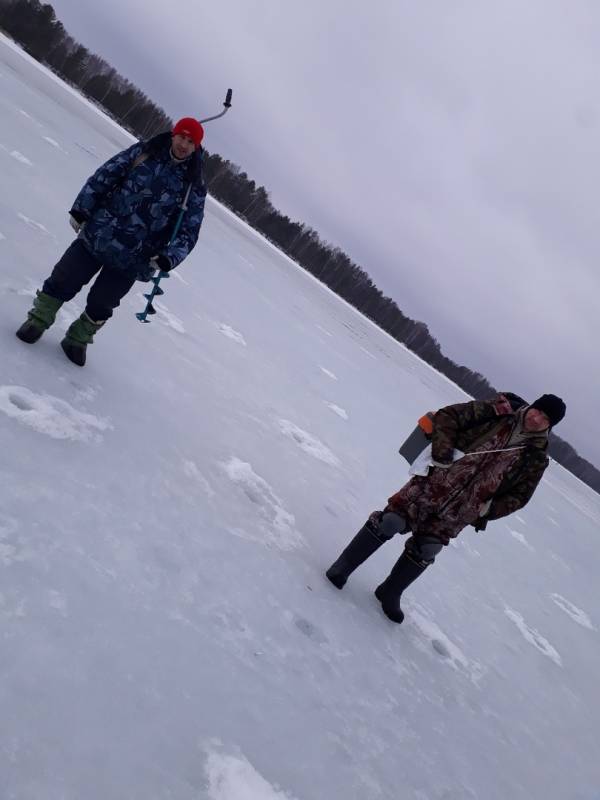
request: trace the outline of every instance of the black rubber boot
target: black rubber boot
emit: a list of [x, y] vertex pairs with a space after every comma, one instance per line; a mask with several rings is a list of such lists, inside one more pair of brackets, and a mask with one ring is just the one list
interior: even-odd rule
[[388, 540], [378, 535], [378, 525], [375, 520], [369, 519], [352, 540], [337, 559], [325, 573], [330, 582], [338, 589], [342, 589], [351, 573], [374, 553]]
[[83, 367], [86, 362], [86, 352], [88, 344], [93, 343], [94, 334], [105, 324], [106, 320], [94, 321], [84, 312], [69, 328], [66, 333], [64, 338], [61, 342], [61, 346], [66, 356], [76, 365]]
[[403, 591], [423, 573], [429, 564], [415, 560], [405, 549], [394, 566], [390, 574], [383, 583], [379, 585], [375, 591], [375, 595], [382, 605], [382, 610], [390, 620], [400, 624], [405, 618], [400, 606], [400, 601]]
[[37, 320], [27, 319], [19, 328], [16, 332], [16, 336], [23, 342], [30, 344], [37, 342], [45, 332], [46, 328], [40, 324]]
[[16, 332], [16, 336], [22, 341], [29, 344], [37, 342], [43, 334], [54, 322], [58, 311], [64, 302], [41, 291], [38, 291], [32, 307], [28, 314], [28, 318], [20, 327]]

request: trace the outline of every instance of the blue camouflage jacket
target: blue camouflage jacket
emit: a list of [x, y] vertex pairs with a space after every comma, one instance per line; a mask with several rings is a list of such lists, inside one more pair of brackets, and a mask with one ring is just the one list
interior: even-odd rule
[[[86, 220], [80, 234], [83, 242], [98, 260], [104, 265], [126, 271], [143, 280], [150, 278], [149, 261], [151, 257], [161, 254], [167, 257], [172, 268], [181, 263], [196, 244], [204, 212], [206, 189], [202, 179], [202, 152], [199, 148], [190, 158], [180, 163], [175, 162], [170, 155], [171, 133], [163, 133], [146, 142], [136, 143], [104, 163], [85, 184], [71, 209]], [[174, 240], [170, 241], [185, 193], [191, 182], [192, 188], [181, 225]], [[137, 162], [143, 154], [144, 159]]]

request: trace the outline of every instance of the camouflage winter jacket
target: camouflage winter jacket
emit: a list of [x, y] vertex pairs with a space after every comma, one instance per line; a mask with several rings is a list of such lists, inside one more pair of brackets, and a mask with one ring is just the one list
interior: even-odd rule
[[[492, 401], [476, 401], [449, 406], [439, 410], [435, 416], [434, 427], [432, 438], [432, 456], [435, 461], [444, 461], [451, 456], [451, 450], [455, 448], [467, 452], [471, 450], [486, 449], [485, 442], [491, 438], [502, 419], [514, 416], [516, 409], [504, 402], [505, 394]], [[486, 518], [492, 520], [505, 516], [523, 507], [531, 498], [549, 463], [547, 454], [548, 440], [546, 431], [529, 437], [527, 444], [511, 470], [507, 472], [500, 486], [496, 491]]]
[[[102, 264], [125, 271], [143, 279], [148, 279], [148, 263], [151, 257], [161, 254], [167, 257], [173, 268], [182, 262], [196, 244], [203, 217], [206, 192], [202, 179], [202, 153], [199, 149], [190, 158], [178, 164], [170, 155], [171, 133], [163, 133], [146, 142], [140, 142], [119, 153], [102, 165], [86, 183], [74, 202], [72, 211], [86, 220], [79, 237]], [[192, 189], [182, 223], [174, 240], [170, 241], [186, 191], [191, 182]]]
[[[519, 410], [527, 405], [518, 396], [507, 393], [489, 401], [475, 401], [448, 406], [439, 410], [435, 415], [432, 439], [432, 458], [439, 463], [451, 463], [454, 449], [462, 450], [467, 456], [455, 462], [447, 469], [435, 468], [425, 477], [415, 476], [388, 501], [390, 506], [406, 515], [414, 533], [434, 535], [447, 544], [465, 525], [477, 523], [484, 528], [487, 521], [503, 517], [523, 507], [532, 496], [549, 462], [546, 452], [548, 443], [547, 432], [522, 434], [516, 450], [510, 443], [519, 423]], [[481, 507], [488, 507], [481, 520]]]

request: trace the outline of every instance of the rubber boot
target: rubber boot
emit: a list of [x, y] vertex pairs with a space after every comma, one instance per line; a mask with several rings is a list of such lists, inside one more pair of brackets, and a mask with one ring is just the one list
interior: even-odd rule
[[415, 560], [405, 549], [394, 566], [390, 574], [383, 583], [379, 585], [375, 591], [375, 595], [382, 605], [382, 610], [390, 620], [400, 624], [405, 618], [400, 606], [400, 601], [403, 591], [421, 575], [429, 565], [425, 562]]
[[378, 526], [375, 520], [369, 519], [347, 546], [338, 558], [329, 568], [326, 572], [326, 576], [336, 588], [342, 589], [351, 573], [374, 553], [388, 540], [378, 536]]
[[28, 318], [16, 332], [16, 336], [22, 341], [28, 343], [34, 343], [40, 339], [43, 334], [55, 321], [57, 312], [63, 304], [63, 301], [53, 297], [41, 291], [37, 291], [33, 306], [28, 313]]
[[96, 332], [105, 324], [106, 320], [98, 321], [93, 320], [84, 312], [76, 321], [72, 323], [61, 342], [61, 346], [67, 357], [76, 365], [83, 367], [86, 362], [86, 353], [87, 345], [93, 343], [93, 338]]

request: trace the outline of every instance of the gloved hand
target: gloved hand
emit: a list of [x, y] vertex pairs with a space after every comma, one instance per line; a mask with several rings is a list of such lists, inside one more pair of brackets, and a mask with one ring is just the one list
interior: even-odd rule
[[163, 272], [169, 272], [173, 268], [170, 261], [166, 256], [162, 254], [154, 255], [150, 260], [157, 270], [158, 269]]
[[169, 272], [172, 268], [170, 262], [166, 256], [159, 254], [150, 258], [147, 264], [138, 269], [137, 280], [147, 282], [154, 278], [157, 270], [164, 272]]
[[488, 516], [487, 515], [490, 510], [492, 504], [492, 500], [493, 498], [488, 499], [488, 500], [481, 504], [479, 508], [479, 516], [482, 517]]
[[155, 277], [156, 273], [157, 267], [154, 261], [151, 258], [147, 263], [139, 267], [137, 272], [136, 279], [143, 282], [148, 282]]
[[79, 211], [71, 210], [70, 215], [69, 222], [74, 231], [78, 234], [81, 230], [87, 221], [87, 217]]
[[491, 498], [486, 501], [480, 505], [479, 510], [479, 515], [477, 519], [472, 525], [476, 531], [484, 531], [489, 521], [487, 514], [490, 510], [493, 498]]

